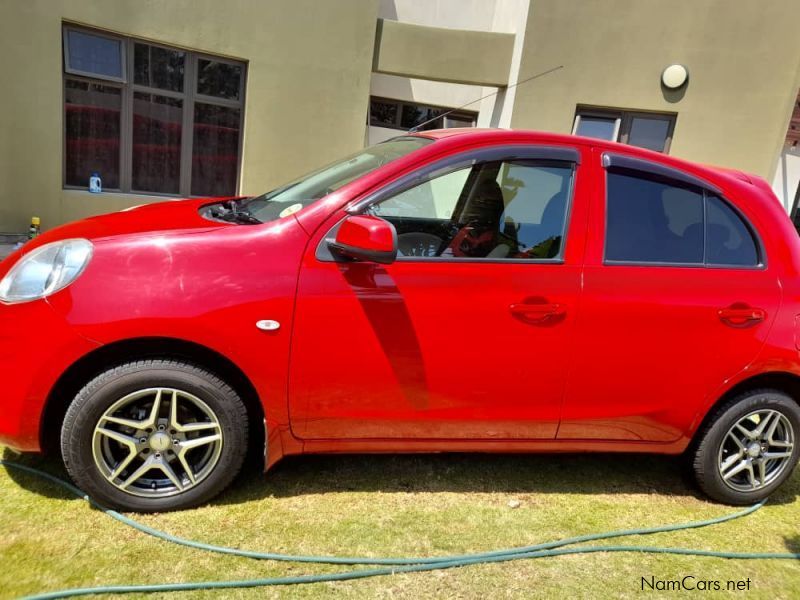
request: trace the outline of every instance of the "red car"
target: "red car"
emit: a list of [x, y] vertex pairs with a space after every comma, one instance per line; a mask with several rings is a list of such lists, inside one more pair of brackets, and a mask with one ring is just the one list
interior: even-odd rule
[[640, 149], [589, 139], [529, 132], [469, 129], [409, 134], [372, 147], [260, 197], [166, 202], [68, 224], [48, 232], [0, 265], [0, 407], [0, 442], [26, 452], [58, 447], [76, 484], [107, 506], [138, 511], [174, 510], [207, 501], [233, 481], [249, 447], [264, 448], [266, 468], [286, 455], [304, 453], [483, 451], [500, 452], [645, 452], [688, 455], [701, 488], [715, 500], [741, 505], [765, 498], [791, 476], [800, 448], [800, 239], [764, 180], [738, 172], [701, 166]]

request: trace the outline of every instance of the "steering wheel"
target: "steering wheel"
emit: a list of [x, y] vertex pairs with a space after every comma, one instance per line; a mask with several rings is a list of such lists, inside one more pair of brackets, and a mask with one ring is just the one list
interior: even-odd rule
[[438, 256], [444, 240], [436, 235], [422, 232], [412, 232], [398, 235], [398, 255], [403, 256], [433, 257]]

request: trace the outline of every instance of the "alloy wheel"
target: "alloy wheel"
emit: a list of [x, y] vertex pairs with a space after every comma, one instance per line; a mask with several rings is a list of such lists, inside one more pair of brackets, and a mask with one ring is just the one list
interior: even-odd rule
[[728, 487], [741, 492], [748, 492], [766, 487], [779, 477], [789, 467], [793, 454], [795, 439], [794, 430], [788, 418], [778, 410], [765, 409], [752, 412], [738, 420], [727, 432], [720, 447], [718, 458], [718, 470], [723, 481]]
[[143, 389], [124, 396], [104, 412], [94, 428], [92, 449], [95, 464], [106, 480], [119, 489], [129, 494], [146, 497], [164, 497], [181, 493], [196, 486], [211, 473], [219, 460], [223, 445], [222, 427], [214, 411], [195, 395], [178, 389], [161, 387]]

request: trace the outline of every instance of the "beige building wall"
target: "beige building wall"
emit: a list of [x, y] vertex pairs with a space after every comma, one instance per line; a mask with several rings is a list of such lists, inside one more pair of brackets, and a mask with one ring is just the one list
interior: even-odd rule
[[62, 131], [63, 127], [62, 54], [62, 22], [68, 21], [192, 50], [248, 61], [242, 168], [241, 193], [260, 193], [315, 167], [363, 147], [378, 0], [226, 0], [57, 0], [3, 0], [0, 4], [0, 69], [3, 74], [3, 93], [0, 102], [0, 230], [24, 230], [32, 215], [41, 216], [45, 228], [76, 218], [164, 198], [62, 190]]
[[[495, 65], [498, 71], [508, 70], [508, 84], [516, 82], [519, 66], [519, 58], [524, 36], [529, 0], [380, 0], [378, 12], [379, 18], [428, 27], [442, 27], [475, 31], [515, 34], [509, 65]], [[371, 95], [379, 97], [452, 108], [465, 106], [465, 110], [478, 113], [477, 126], [482, 127], [509, 126], [515, 88], [503, 89], [497, 95], [498, 88], [396, 76], [372, 72]], [[371, 126], [369, 130], [369, 143], [376, 143], [403, 132], [398, 130]]]
[[[602, 2], [566, 0], [531, 0], [519, 76], [520, 80], [562, 64], [563, 69], [517, 88], [511, 126], [569, 133], [572, 129], [576, 105], [583, 105], [678, 113], [670, 154], [692, 160], [737, 168], [772, 179], [797, 90], [800, 56], [797, 29], [800, 18], [800, 3], [796, 0], [747, 1], [713, 0], [606, 0]], [[667, 92], [660, 87], [661, 70], [673, 63], [685, 64], [691, 76], [685, 91]]]

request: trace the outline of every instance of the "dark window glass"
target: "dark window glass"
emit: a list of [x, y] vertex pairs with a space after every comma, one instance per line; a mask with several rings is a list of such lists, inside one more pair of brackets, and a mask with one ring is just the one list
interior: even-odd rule
[[757, 247], [750, 230], [735, 211], [720, 198], [712, 196], [708, 198], [707, 213], [706, 262], [713, 265], [755, 266], [759, 263]]
[[701, 191], [654, 178], [609, 172], [607, 176], [607, 207], [606, 260], [618, 261], [688, 264], [703, 264], [703, 195]]
[[179, 92], [183, 92], [183, 85], [185, 65], [185, 52], [177, 50], [172, 50], [140, 43], [136, 43], [134, 53], [134, 84]]
[[615, 133], [617, 118], [610, 118], [587, 116], [582, 115], [579, 120], [576, 135], [601, 139], [615, 141]]
[[635, 116], [631, 119], [630, 130], [628, 136], [627, 143], [631, 145], [641, 147], [660, 152], [664, 152], [670, 128], [670, 120], [663, 118], [656, 118]]
[[436, 117], [445, 113], [446, 109], [407, 104], [402, 105], [401, 124], [402, 128], [409, 129], [421, 126], [422, 130], [438, 129], [442, 127], [442, 118], [423, 125], [422, 124]]
[[381, 101], [372, 99], [370, 103], [370, 124], [376, 126], [397, 127], [398, 103]]
[[132, 186], [133, 190], [166, 193], [179, 193], [180, 179], [181, 126], [183, 101], [147, 93], [135, 92], [133, 103], [133, 143]]
[[531, 162], [498, 162], [480, 164], [447, 173], [413, 187], [371, 208], [370, 212], [391, 221], [398, 233], [398, 248], [401, 256], [443, 257], [447, 258], [542, 259], [559, 257], [562, 249], [566, 215], [571, 191], [572, 166], [538, 164]]
[[242, 66], [203, 59], [198, 59], [197, 64], [198, 71], [197, 76], [197, 86], [196, 90], [198, 94], [234, 100], [239, 100], [242, 74]]
[[66, 149], [65, 184], [84, 187], [88, 186], [90, 176], [96, 172], [101, 176], [103, 187], [112, 189], [119, 188], [120, 182], [120, 128], [121, 90], [116, 87], [94, 83], [65, 79], [64, 85], [65, 109], [65, 143]]
[[68, 63], [67, 68], [70, 70], [90, 74], [121, 79], [123, 75], [122, 41], [119, 40], [75, 30], [67, 30]]
[[194, 119], [191, 194], [201, 196], [226, 196], [235, 194], [238, 165], [238, 157], [241, 113], [240, 109], [201, 103], [195, 103]]

